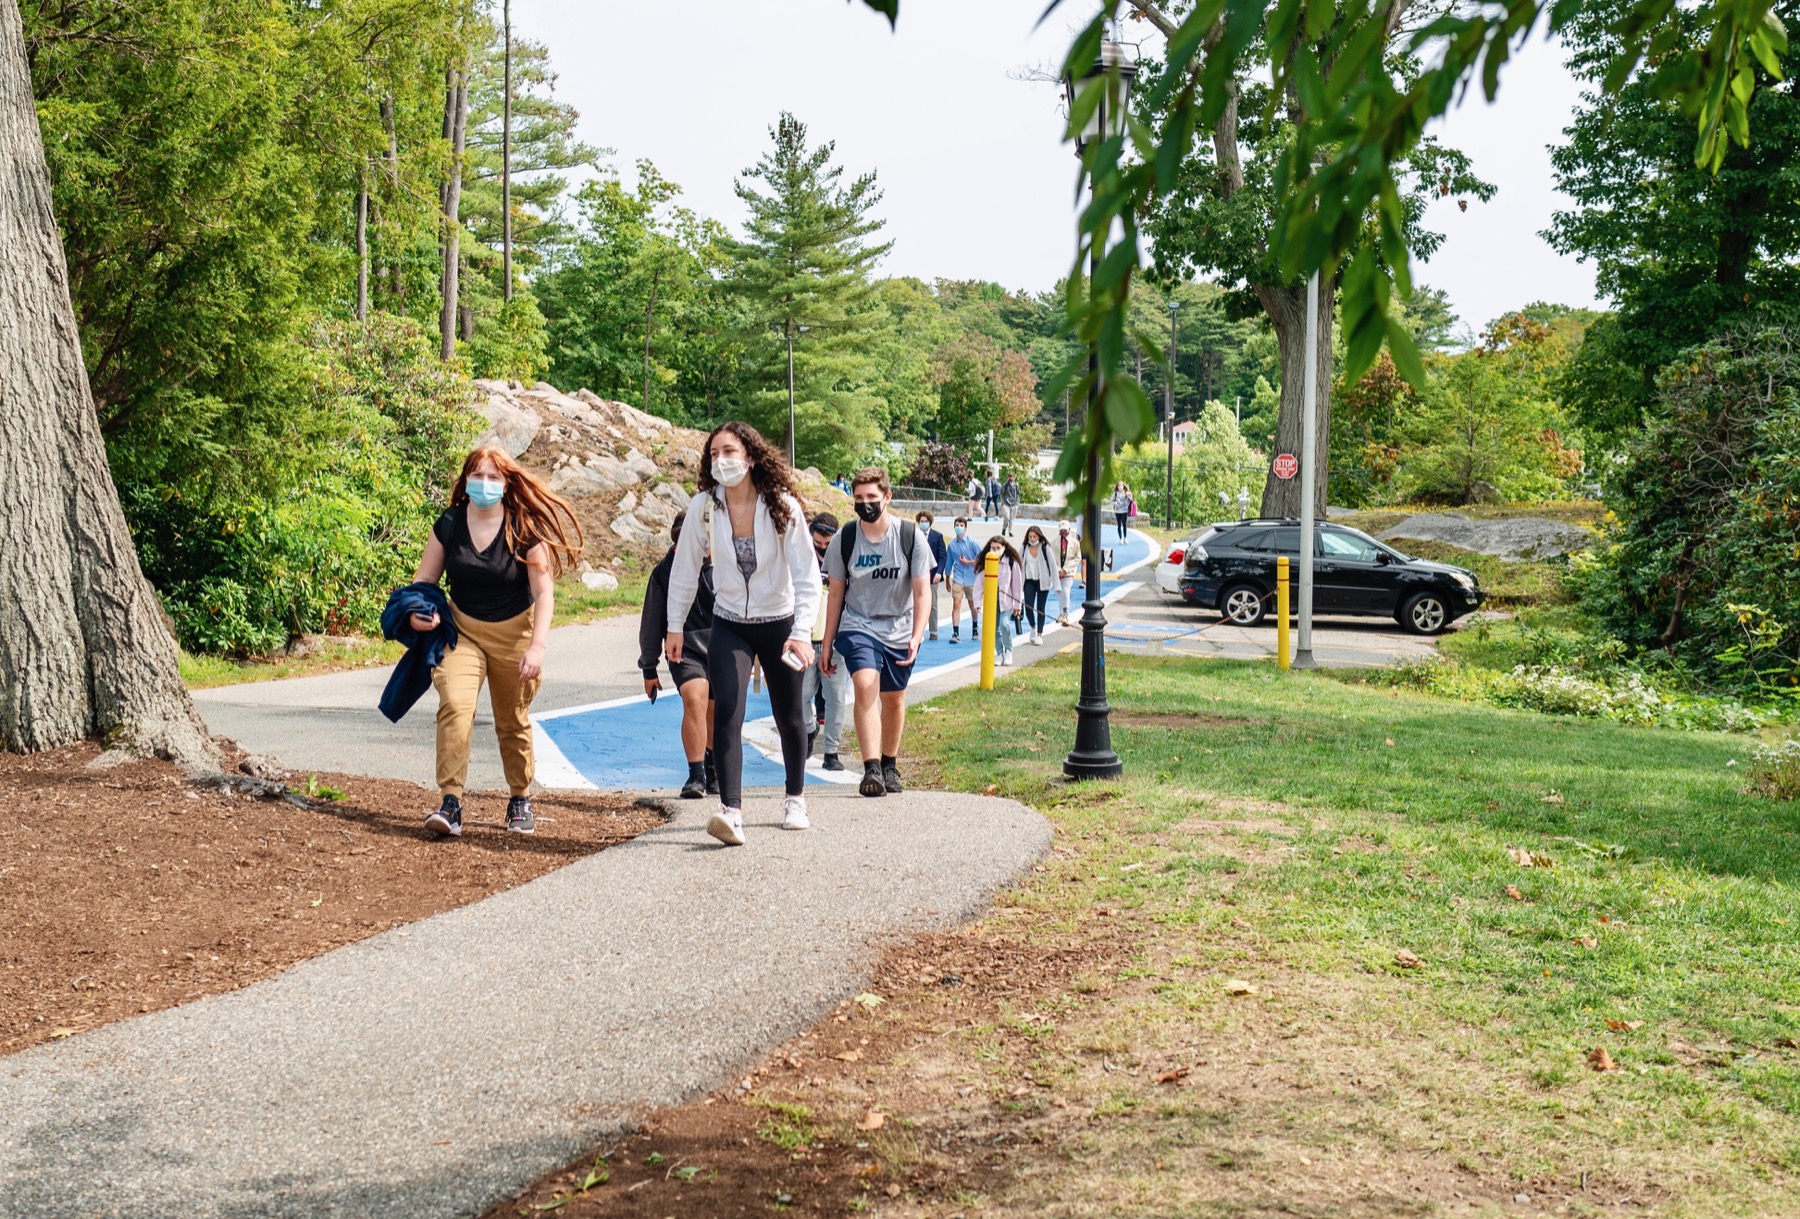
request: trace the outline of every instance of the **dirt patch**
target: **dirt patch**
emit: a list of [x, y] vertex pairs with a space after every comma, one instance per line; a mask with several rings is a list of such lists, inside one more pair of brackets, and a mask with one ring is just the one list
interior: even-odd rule
[[1449, 1034], [1434, 1044], [1375, 1014], [1394, 1005], [1391, 981], [1323, 979], [1259, 961], [1257, 929], [1239, 919], [1205, 950], [1228, 955], [1255, 980], [1255, 995], [1234, 999], [1212, 978], [1193, 988], [1207, 1016], [1198, 1028], [1147, 1018], [1152, 990], [1171, 985], [1195, 943], [1100, 911], [1061, 947], [1023, 942], [983, 924], [890, 952], [869, 987], [879, 1004], [849, 1003], [728, 1087], [690, 1104], [654, 1113], [634, 1134], [585, 1156], [490, 1211], [486, 1219], [547, 1213], [592, 1217], [756, 1214], [1055, 1217], [1189, 1214], [1358, 1216], [1610, 1213], [1614, 1205], [1653, 1215], [1669, 1196], [1633, 1164], [1556, 1178], [1521, 1179], [1467, 1131], [1444, 1129], [1445, 1108], [1511, 1103]]
[[[410, 783], [334, 775], [317, 775], [322, 792], [305, 806], [188, 786], [174, 766], [147, 760], [93, 773], [83, 769], [99, 749], [84, 745], [33, 755], [0, 754], [0, 1053], [8, 1053], [118, 1019], [245, 986], [340, 945], [505, 890], [661, 823], [661, 814], [619, 797], [567, 793], [533, 798], [538, 832], [529, 836], [504, 832], [505, 794], [470, 793], [464, 836], [448, 843], [427, 839], [420, 826], [437, 795]], [[341, 791], [343, 799], [326, 799], [323, 787]]]
[[1181, 730], [1203, 728], [1257, 727], [1273, 722], [1269, 717], [1229, 716], [1206, 713], [1145, 713], [1121, 711], [1115, 708], [1110, 715], [1111, 723], [1118, 726], [1132, 727], [1168, 728]]

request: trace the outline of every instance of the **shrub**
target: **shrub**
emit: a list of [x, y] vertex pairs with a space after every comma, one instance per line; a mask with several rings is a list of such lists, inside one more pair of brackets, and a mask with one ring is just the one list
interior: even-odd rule
[[1752, 792], [1783, 800], [1800, 799], [1800, 738], [1790, 738], [1777, 743], [1757, 746], [1752, 751], [1749, 778], [1749, 788]]

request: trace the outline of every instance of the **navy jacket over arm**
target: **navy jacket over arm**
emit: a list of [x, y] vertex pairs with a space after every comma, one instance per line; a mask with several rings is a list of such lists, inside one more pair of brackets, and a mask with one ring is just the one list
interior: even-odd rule
[[[384, 638], [401, 642], [408, 650], [395, 667], [379, 702], [379, 708], [392, 722], [398, 722], [431, 685], [431, 670], [441, 662], [444, 652], [457, 646], [457, 635], [446, 596], [437, 584], [420, 582], [396, 589], [391, 594], [381, 619]], [[411, 624], [411, 614], [438, 615], [439, 625], [430, 632], [420, 633]]]

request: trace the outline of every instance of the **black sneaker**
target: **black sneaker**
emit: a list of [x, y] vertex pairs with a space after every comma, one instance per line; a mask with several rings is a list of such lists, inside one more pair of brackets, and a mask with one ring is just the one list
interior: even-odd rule
[[444, 794], [439, 810], [427, 816], [424, 824], [427, 830], [441, 837], [451, 837], [460, 836], [462, 829], [462, 806], [459, 798], [451, 794]]
[[506, 818], [506, 827], [509, 832], [530, 833], [535, 832], [535, 822], [529, 801], [526, 797], [514, 796], [509, 800]]
[[876, 797], [885, 796], [887, 789], [880, 768], [875, 764], [866, 764], [864, 773], [859, 785], [859, 793], [866, 797]]
[[901, 777], [896, 765], [883, 764], [881, 771], [881, 776], [887, 792], [891, 794], [899, 794], [903, 792], [903, 787]]
[[837, 753], [826, 753], [823, 759], [823, 770], [839, 772], [846, 770]]
[[716, 772], [713, 768], [708, 767], [705, 773], [704, 784], [704, 792], [708, 795], [719, 795], [719, 789]]
[[690, 774], [680, 789], [680, 799], [702, 799], [706, 793], [706, 781], [704, 775]]

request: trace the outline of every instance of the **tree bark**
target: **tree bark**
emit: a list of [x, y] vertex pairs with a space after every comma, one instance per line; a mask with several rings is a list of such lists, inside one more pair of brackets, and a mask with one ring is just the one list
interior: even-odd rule
[[512, 93], [510, 0], [503, 0], [503, 26], [504, 30], [502, 168], [502, 185], [503, 301], [510, 302], [513, 297], [512, 222], [510, 203], [510, 160], [512, 129]]
[[[399, 180], [396, 119], [394, 101], [392, 95], [384, 95], [380, 103], [381, 118], [387, 134], [388, 144], [385, 159], [388, 182], [388, 197], [390, 201], [397, 199], [399, 194]], [[397, 259], [387, 262], [390, 304], [394, 306], [394, 311], [399, 312], [397, 303], [404, 297], [404, 285], [403, 272]]]
[[444, 236], [442, 247], [440, 338], [440, 358], [446, 362], [454, 358], [458, 323], [460, 252], [460, 202], [466, 134], [467, 104], [467, 81], [466, 64], [446, 68], [446, 104], [444, 134], [450, 144], [451, 161], [442, 190]]
[[0, 0], [0, 247], [9, 252], [0, 265], [0, 484], [6, 489], [0, 503], [0, 749], [32, 752], [97, 737], [113, 748], [163, 756], [197, 769], [217, 769], [217, 756], [180, 678], [177, 651], [154, 594], [142, 574], [110, 472], [84, 365], [29, 76], [18, 0]]
[[355, 239], [358, 258], [358, 267], [355, 314], [359, 322], [366, 321], [369, 301], [369, 257], [368, 234], [369, 198], [366, 167], [360, 175], [356, 204]]

